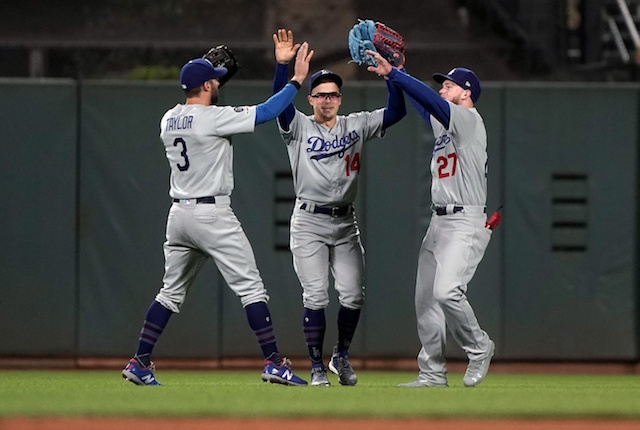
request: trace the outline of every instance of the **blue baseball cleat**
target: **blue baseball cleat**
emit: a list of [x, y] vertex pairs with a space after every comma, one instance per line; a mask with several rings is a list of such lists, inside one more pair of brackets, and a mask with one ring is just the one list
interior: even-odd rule
[[130, 381], [137, 385], [144, 385], [151, 386], [162, 385], [154, 377], [155, 366], [151, 363], [150, 367], [142, 367], [138, 361], [133, 357], [122, 372], [122, 377], [129, 381]]
[[304, 386], [308, 385], [306, 381], [296, 376], [290, 368], [291, 363], [289, 359], [283, 358], [283, 362], [280, 366], [276, 366], [271, 360], [265, 360], [265, 366], [262, 375], [262, 380], [266, 382], [295, 386]]

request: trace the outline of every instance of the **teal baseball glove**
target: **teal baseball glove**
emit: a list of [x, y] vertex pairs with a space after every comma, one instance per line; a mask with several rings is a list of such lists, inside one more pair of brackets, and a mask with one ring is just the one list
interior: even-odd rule
[[376, 51], [373, 41], [376, 28], [374, 22], [371, 20], [360, 20], [349, 32], [348, 39], [349, 50], [353, 62], [359, 65], [368, 65], [377, 66], [377, 62], [370, 55], [366, 54], [366, 50]]
[[370, 55], [366, 54], [366, 50], [376, 51], [394, 66], [399, 66], [404, 64], [405, 56], [405, 42], [402, 36], [397, 32], [383, 23], [370, 20], [360, 20], [349, 32], [348, 41], [350, 54], [353, 62], [359, 65], [368, 65], [377, 66], [377, 62]]

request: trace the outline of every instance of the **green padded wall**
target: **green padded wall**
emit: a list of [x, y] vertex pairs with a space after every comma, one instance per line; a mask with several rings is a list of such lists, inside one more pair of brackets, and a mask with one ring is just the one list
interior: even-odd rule
[[630, 360], [638, 357], [637, 312], [637, 236], [638, 86], [590, 85], [547, 85], [520, 85], [508, 88], [505, 101], [505, 146], [506, 232], [505, 356], [514, 359], [553, 359]]
[[77, 91], [75, 82], [67, 80], [50, 81], [2, 80], [0, 84], [0, 115], [4, 120], [1, 143], [2, 155], [0, 198], [0, 223], [4, 226], [3, 243], [0, 252], [0, 301], [2, 308], [0, 315], [0, 354], [33, 355], [46, 354], [71, 355], [75, 352], [77, 323], [75, 220], [76, 203]]
[[[4, 134], [0, 221], [7, 227], [7, 243], [0, 257], [1, 288], [0, 355], [128, 356], [134, 352], [142, 320], [162, 281], [164, 229], [170, 202], [168, 194], [169, 169], [158, 134], [161, 114], [185, 97], [173, 83], [89, 82], [0, 80], [0, 113], [11, 121]], [[486, 83], [478, 105], [489, 134], [489, 214], [503, 204], [504, 222], [494, 233], [487, 252], [467, 292], [481, 325], [497, 343], [497, 358], [521, 360], [638, 360], [637, 197], [640, 85], [505, 84]], [[408, 103], [408, 117], [387, 131], [385, 137], [365, 144], [356, 209], [366, 252], [367, 299], [352, 351], [353, 357], [416, 356], [419, 346], [415, 326], [413, 295], [418, 251], [429, 222], [431, 131]], [[281, 351], [288, 355], [306, 355], [301, 325], [301, 292], [287, 247], [292, 188], [286, 149], [273, 122], [257, 126], [255, 133], [234, 136], [235, 189], [231, 202], [254, 248], [258, 265], [271, 298], [270, 305]], [[156, 349], [157, 357], [202, 357], [259, 356], [259, 349], [239, 301], [224, 282], [211, 261], [200, 274], [180, 314], [174, 316]], [[342, 113], [383, 106], [387, 98], [383, 81], [368, 83], [345, 83]], [[222, 90], [220, 103], [231, 105], [258, 104], [270, 96], [270, 82], [235, 82]], [[332, 290], [324, 349], [328, 353], [336, 339], [337, 296]], [[453, 358], [464, 358], [461, 350], [450, 340], [446, 354]], [[295, 103], [306, 114], [311, 112], [302, 89]]]

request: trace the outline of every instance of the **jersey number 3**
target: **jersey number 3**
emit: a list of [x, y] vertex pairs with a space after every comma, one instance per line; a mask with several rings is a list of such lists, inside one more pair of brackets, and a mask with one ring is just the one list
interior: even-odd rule
[[360, 168], [360, 157], [359, 152], [356, 152], [353, 156], [352, 160], [349, 153], [345, 156], [346, 168], [346, 176], [350, 176], [350, 171], [352, 171], [359, 172]]
[[180, 154], [184, 159], [184, 164], [177, 163], [177, 166], [180, 171], [185, 171], [189, 168], [190, 164], [189, 159], [187, 155], [187, 150], [186, 143], [183, 139], [179, 137], [174, 140], [173, 145], [174, 147], [179, 145], [177, 144], [181, 144], [182, 148], [182, 150]]
[[438, 177], [441, 178], [451, 177], [455, 175], [457, 164], [457, 156], [455, 152], [453, 153], [449, 153], [446, 157], [440, 156], [436, 159], [438, 166]]

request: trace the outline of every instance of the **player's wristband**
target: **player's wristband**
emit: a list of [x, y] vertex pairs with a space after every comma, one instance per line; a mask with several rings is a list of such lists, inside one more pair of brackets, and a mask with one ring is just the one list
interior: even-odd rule
[[300, 90], [301, 86], [302, 85], [298, 82], [292, 79], [288, 82], [295, 86], [297, 90]]

